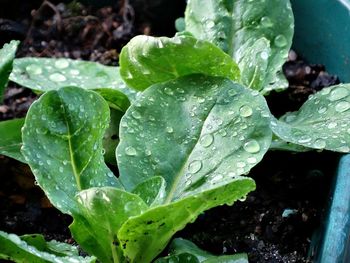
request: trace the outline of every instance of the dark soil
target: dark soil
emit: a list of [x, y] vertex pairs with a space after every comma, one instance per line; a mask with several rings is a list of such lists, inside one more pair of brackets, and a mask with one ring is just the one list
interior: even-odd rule
[[[250, 262], [308, 262], [312, 257], [308, 252], [313, 232], [319, 225], [339, 155], [328, 153], [311, 153], [295, 154], [276, 152], [269, 152], [263, 162], [252, 171], [251, 176], [256, 180], [257, 190], [249, 195], [244, 202], [237, 202], [232, 207], [224, 206], [213, 209], [200, 216], [196, 222], [189, 225], [177, 235], [191, 240], [204, 249], [216, 254], [230, 254], [238, 252], [248, 252]], [[118, 1], [119, 5], [99, 8], [85, 7], [76, 2], [70, 5], [45, 1], [28, 1], [24, 4], [19, 4], [17, 0], [10, 0], [7, 5], [18, 5], [19, 9], [9, 8], [9, 12], [0, 11], [0, 45], [14, 38], [23, 41], [17, 56], [56, 57], [65, 57], [95, 61], [110, 65], [117, 65], [120, 49], [133, 35], [140, 34], [170, 35], [174, 33], [173, 20], [182, 14], [185, 3], [160, 5], [160, 1], [132, 0], [133, 6], [125, 5], [126, 1]], [[18, 234], [33, 233], [43, 233], [48, 240], [53, 239], [73, 243], [68, 228], [72, 218], [62, 214], [50, 205], [43, 193], [35, 184], [33, 176], [27, 166], [0, 155], [0, 230]], [[292, 50], [289, 61], [283, 66], [290, 85], [286, 91], [280, 93], [272, 92], [267, 99], [273, 113], [278, 117], [287, 111], [297, 110], [309, 95], [327, 86], [339, 83], [338, 77], [328, 75], [323, 65], [311, 65], [298, 58]], [[4, 105], [0, 105], [0, 120], [23, 117], [31, 103], [36, 99], [36, 95], [29, 90], [10, 83], [5, 95]]]

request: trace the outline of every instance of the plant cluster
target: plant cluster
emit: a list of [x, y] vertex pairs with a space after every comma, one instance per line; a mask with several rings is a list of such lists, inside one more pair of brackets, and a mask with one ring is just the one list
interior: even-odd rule
[[[247, 176], [251, 168], [260, 162], [267, 151], [275, 149], [305, 151], [313, 149], [350, 152], [350, 131], [347, 126], [350, 116], [350, 86], [345, 84], [326, 88], [310, 97], [299, 111], [287, 114], [279, 119], [272, 117], [264, 97], [272, 90], [282, 90], [288, 85], [281, 71], [291, 45], [294, 27], [293, 14], [288, 0], [251, 1], [243, 0], [189, 0], [184, 20], [178, 20], [177, 25], [183, 29], [172, 38], [163, 37], [137, 36], [124, 47], [120, 55], [120, 67], [110, 67], [91, 62], [75, 61], [67, 59], [29, 58], [13, 59], [18, 42], [12, 42], [0, 51], [0, 88], [5, 88], [8, 79], [33, 90], [42, 95], [30, 108], [25, 119], [0, 122], [0, 153], [29, 164], [38, 184], [54, 206], [74, 219], [69, 231], [77, 242], [91, 257], [80, 257], [75, 247], [53, 241], [47, 242], [39, 235], [19, 236], [0, 232], [0, 258], [8, 258], [20, 262], [93, 262], [97, 259], [101, 262], [151, 262], [167, 246], [173, 235], [208, 209], [225, 204], [231, 205], [255, 189], [255, 182]], [[172, 251], [168, 256], [155, 262], [246, 262], [246, 255], [215, 256], [200, 250], [188, 241], [177, 239], [172, 243]], [[117, 163], [119, 171], [117, 178], [104, 162]], [[111, 141], [112, 135], [118, 135], [120, 142]]]

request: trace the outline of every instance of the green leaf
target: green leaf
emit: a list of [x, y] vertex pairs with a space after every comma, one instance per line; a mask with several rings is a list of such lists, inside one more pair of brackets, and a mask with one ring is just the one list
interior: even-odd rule
[[255, 42], [252, 46], [247, 46], [245, 50], [246, 55], [242, 59], [240, 62], [240, 66], [242, 74], [241, 80], [242, 84], [250, 88], [258, 90], [262, 89], [265, 83], [265, 78], [267, 74], [268, 70], [268, 62], [267, 58], [269, 57], [271, 52], [269, 40], [262, 38]]
[[[21, 129], [24, 124], [24, 118], [16, 119], [5, 121], [0, 122], [0, 154], [13, 158], [26, 164], [26, 162], [20, 150], [22, 143], [22, 136]], [[110, 124], [106, 131], [104, 135], [103, 142], [103, 147], [105, 151], [104, 158], [106, 163], [116, 165], [115, 150], [119, 142], [119, 127], [120, 121], [123, 115], [122, 111], [111, 109], [111, 117]]]
[[198, 40], [191, 36], [184, 34], [179, 34], [172, 38], [162, 37], [158, 38], [147, 36], [138, 36], [132, 39], [123, 49], [120, 56], [121, 75], [128, 85], [138, 90], [144, 90], [150, 86], [157, 83], [167, 81], [182, 76], [197, 73], [213, 76], [220, 76], [229, 78], [233, 80], [238, 80], [240, 76], [239, 70], [237, 64], [226, 54], [214, 45], [206, 41]]
[[[66, 254], [61, 251], [58, 253], [63, 255], [58, 255], [55, 253], [51, 253], [54, 248], [65, 247], [67, 250], [68, 244], [64, 244], [57, 242], [50, 242], [46, 243], [42, 236], [39, 235], [35, 238], [30, 238], [29, 236], [23, 237], [23, 240], [15, 234], [8, 234], [4, 232], [0, 231], [0, 259], [10, 260], [16, 262], [30, 262], [41, 263], [54, 262], [77, 263], [75, 262], [89, 263], [96, 262], [96, 259], [93, 257], [82, 257], [78, 255], [77, 249], [72, 247], [70, 252]], [[73, 249], [76, 252], [72, 253]]]
[[8, 82], [9, 76], [12, 70], [13, 65], [13, 61], [15, 57], [15, 54], [20, 43], [19, 41], [12, 41], [8, 44], [5, 44], [1, 50], [0, 48], [0, 102], [4, 101], [3, 100], [3, 94]]
[[119, 182], [113, 174], [104, 163], [102, 149], [102, 138], [109, 122], [109, 109], [105, 100], [93, 91], [88, 91], [78, 88], [67, 87], [54, 91], [50, 91], [41, 96], [39, 100], [33, 103], [28, 112], [22, 134], [23, 142], [22, 153], [32, 170], [39, 185], [44, 191], [53, 205], [65, 213], [72, 213], [77, 207], [75, 196], [79, 191], [96, 186], [118, 186]]
[[10, 157], [22, 162], [25, 162], [23, 155], [22, 155], [20, 150], [22, 145], [22, 136], [21, 129], [24, 123], [24, 118], [20, 119], [16, 119], [5, 121], [0, 122], [0, 154]]
[[141, 198], [136, 195], [118, 189], [107, 187], [102, 188], [93, 188], [80, 192], [77, 197], [80, 204], [80, 208], [79, 212], [73, 215], [74, 221], [70, 228], [74, 238], [86, 251], [98, 257], [100, 261], [105, 263], [110, 262], [125, 262], [121, 245], [118, 239], [117, 233], [121, 226], [128, 218], [139, 215], [148, 208]]
[[259, 162], [268, 149], [271, 141], [270, 117], [265, 99], [256, 91], [250, 90], [225, 78], [193, 75], [180, 78], [164, 83], [154, 85], [141, 94], [139, 98], [128, 110], [122, 119], [120, 134], [121, 141], [117, 149], [117, 155], [121, 180], [126, 189], [131, 189], [155, 175], [163, 177], [167, 181], [162, 205], [156, 206], [136, 217], [131, 218], [124, 223], [118, 234], [119, 239], [123, 245], [125, 255], [133, 262], [149, 262], [164, 248], [174, 234], [190, 222], [194, 221], [200, 213], [213, 207], [224, 204], [231, 204], [255, 188], [254, 180], [238, 176], [248, 172], [255, 164]]
[[230, 263], [248, 263], [248, 259], [246, 254], [238, 254], [232, 255], [216, 256], [209, 253], [199, 248], [193, 243], [187, 240], [181, 238], [177, 238], [172, 241], [169, 249], [170, 251], [170, 255], [166, 257], [156, 260], [155, 263], [196, 263], [200, 263], [204, 262], [207, 263], [211, 262]]
[[131, 101], [135, 99], [136, 92], [127, 87], [120, 77], [119, 68], [115, 67], [107, 66], [94, 62], [81, 61], [68, 59], [36, 58], [23, 58], [19, 59], [15, 59], [13, 71], [10, 76], [10, 80], [23, 86], [34, 90], [41, 93], [51, 90], [56, 90], [62, 87], [73, 86], [88, 89], [92, 89], [98, 92], [109, 102], [112, 107], [125, 111], [129, 104], [129, 100]]
[[138, 185], [137, 186], [132, 192], [137, 195], [141, 197], [148, 206], [154, 206], [162, 204], [164, 202], [166, 185], [164, 178], [159, 176], [155, 176], [148, 179]]
[[253, 46], [255, 42], [263, 38], [267, 39], [270, 43], [271, 52], [268, 57], [264, 56], [268, 61], [268, 70], [265, 74], [262, 69], [258, 71], [265, 75], [264, 87], [263, 92], [267, 92], [273, 89], [285, 87], [277, 85], [286, 84], [280, 73], [282, 65], [286, 60], [292, 41], [294, 26], [294, 18], [289, 0], [252, 1], [242, 0], [189, 0], [185, 14], [186, 30], [192, 33], [196, 38], [206, 40], [212, 42], [234, 58], [243, 72], [246, 65], [243, 61], [249, 59], [244, 57], [249, 57], [253, 51], [251, 47]]
[[238, 84], [224, 78], [199, 75], [193, 75], [184, 77], [161, 84], [154, 85], [141, 94], [139, 98], [128, 110], [121, 120], [120, 137], [121, 141], [117, 149], [117, 156], [120, 174], [120, 179], [125, 187], [130, 191], [145, 180], [156, 175], [164, 178], [167, 184], [166, 193], [166, 202], [202, 192], [208, 188], [231, 182], [233, 177], [246, 173], [261, 160], [270, 145], [272, 134], [270, 127], [270, 115], [265, 99], [256, 91], [249, 90]]
[[24, 235], [19, 238], [24, 241], [29, 245], [34, 247], [40, 251], [44, 251], [54, 255], [62, 257], [63, 256], [79, 256], [79, 252], [77, 247], [70, 245], [66, 243], [63, 243], [53, 240], [47, 242], [43, 236], [39, 234], [32, 234], [28, 235]]
[[222, 183], [223, 186], [215, 188], [212, 186], [195, 195], [184, 198], [179, 201], [153, 208], [145, 212], [139, 216], [134, 217], [125, 222], [119, 231], [118, 236], [124, 250], [125, 256], [133, 262], [143, 263], [144, 262], [149, 262], [157, 256], [165, 247], [175, 233], [185, 227], [189, 223], [194, 221], [204, 211], [216, 206], [225, 204], [230, 204], [239, 199], [246, 196], [247, 193], [255, 189], [254, 181], [249, 178], [239, 177], [234, 179], [228, 184]]
[[299, 111], [287, 114], [279, 120], [274, 119], [272, 122], [272, 128], [275, 134], [283, 140], [289, 142], [311, 148], [318, 149], [325, 149], [340, 152], [350, 152], [350, 130], [349, 126], [350, 118], [350, 84], [342, 84], [326, 88], [312, 96], [306, 101]]

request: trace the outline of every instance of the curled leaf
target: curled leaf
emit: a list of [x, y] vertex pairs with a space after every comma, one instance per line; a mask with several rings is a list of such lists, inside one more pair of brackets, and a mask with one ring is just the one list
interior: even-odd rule
[[312, 96], [306, 101], [299, 111], [287, 114], [279, 120], [274, 119], [271, 126], [275, 134], [283, 140], [292, 143], [310, 148], [322, 150], [323, 149], [340, 152], [350, 152], [350, 130], [349, 126], [350, 118], [350, 84], [343, 84], [326, 88]]
[[138, 90], [143, 90], [154, 84], [174, 79], [181, 76], [199, 73], [212, 76], [220, 76], [229, 78], [233, 80], [238, 80], [240, 75], [239, 69], [236, 63], [226, 54], [217, 47], [209, 42], [195, 39], [194, 37], [187, 34], [179, 34], [172, 38], [162, 37], [158, 38], [147, 36], [138, 36], [132, 39], [123, 49], [120, 57], [121, 75], [127, 84]]

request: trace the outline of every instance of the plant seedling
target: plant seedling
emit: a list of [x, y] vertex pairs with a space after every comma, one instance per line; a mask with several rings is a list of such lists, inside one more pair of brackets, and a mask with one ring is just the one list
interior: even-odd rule
[[[95, 257], [85, 257], [85, 262], [93, 262], [96, 258], [102, 262], [151, 262], [167, 246], [173, 235], [208, 209], [225, 204], [231, 205], [255, 189], [255, 182], [247, 176], [251, 168], [258, 164], [269, 149], [285, 149], [294, 150], [325, 149], [340, 152], [350, 152], [350, 133], [346, 126], [350, 117], [350, 86], [346, 84], [326, 88], [308, 99], [298, 112], [288, 113], [278, 120], [272, 116], [263, 96], [273, 89], [280, 90], [286, 88], [286, 81], [280, 72], [291, 45], [294, 25], [292, 11], [288, 0], [255, 1], [190, 0], [186, 11], [185, 30], [172, 38], [143, 36], [134, 37], [123, 49], [120, 56], [120, 67], [106, 67], [89, 62], [81, 62], [64, 59], [40, 59], [26, 58], [15, 60], [11, 80], [43, 94], [29, 109], [23, 128], [21, 140], [17, 137], [2, 143], [4, 155], [12, 142], [22, 146], [21, 153], [8, 154], [29, 164], [39, 185], [56, 208], [72, 216], [74, 221], [70, 227], [71, 233], [82, 249]], [[24, 255], [55, 262], [62, 259], [46, 259], [53, 249], [41, 239], [40, 248], [25, 238], [1, 233], [0, 257], [20, 261]], [[247, 262], [245, 255], [217, 257], [202, 251], [187, 241], [175, 240], [170, 255], [155, 262]], [[117, 178], [106, 165], [104, 159], [103, 137], [110, 122], [110, 107], [125, 114], [113, 123], [119, 130], [120, 143], [115, 151], [120, 174]], [[63, 253], [57, 256], [68, 258], [66, 262], [73, 262], [77, 256]]]

